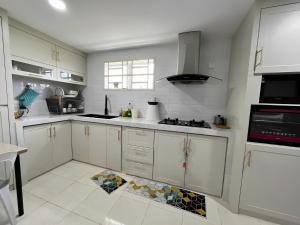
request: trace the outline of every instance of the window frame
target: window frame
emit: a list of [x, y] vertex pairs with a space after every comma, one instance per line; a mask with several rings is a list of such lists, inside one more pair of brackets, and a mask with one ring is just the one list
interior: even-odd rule
[[[105, 91], [154, 91], [155, 89], [155, 78], [154, 80], [156, 69], [156, 61], [155, 57], [141, 57], [139, 58], [133, 58], [135, 59], [130, 58], [117, 60], [108, 60], [104, 61], [103, 65], [104, 67], [104, 71], [103, 69], [104, 74], [103, 78], [104, 83], [103, 87]], [[105, 74], [105, 64], [108, 63], [123, 62], [134, 61], [138, 61], [141, 60], [153, 60], [154, 69], [153, 70], [153, 87], [151, 88], [143, 89], [145, 88], [140, 88], [134, 89], [130, 88], [114, 88], [116, 89], [105, 88], [105, 78], [110, 76], [108, 75], [107, 77]], [[132, 74], [130, 75], [122, 75], [122, 79], [123, 81], [123, 76], [127, 76], [127, 78], [131, 76], [132, 76]], [[149, 74], [146, 75], [149, 77]], [[137, 76], [139, 76], [138, 74]], [[143, 81], [142, 83], [144, 83]]]

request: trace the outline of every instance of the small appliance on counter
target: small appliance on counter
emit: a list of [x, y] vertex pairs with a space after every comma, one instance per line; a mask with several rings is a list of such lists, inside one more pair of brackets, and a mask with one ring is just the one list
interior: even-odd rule
[[227, 126], [227, 122], [225, 117], [220, 115], [216, 115], [214, 118], [214, 124], [217, 128], [226, 129], [231, 129], [229, 128], [231, 127]]
[[46, 99], [49, 112], [55, 114], [64, 114], [79, 113], [83, 113], [84, 111], [84, 102], [82, 97], [75, 97], [56, 96], [52, 96]]
[[159, 102], [156, 101], [156, 98], [154, 98], [153, 101], [149, 101], [148, 104], [146, 118], [147, 121], [159, 121], [160, 119], [159, 106]]

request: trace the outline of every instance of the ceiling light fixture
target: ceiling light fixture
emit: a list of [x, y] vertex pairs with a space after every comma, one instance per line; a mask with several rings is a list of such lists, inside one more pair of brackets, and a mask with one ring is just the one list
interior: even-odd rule
[[66, 5], [64, 1], [62, 0], [48, 0], [49, 4], [56, 9], [62, 11], [66, 10]]

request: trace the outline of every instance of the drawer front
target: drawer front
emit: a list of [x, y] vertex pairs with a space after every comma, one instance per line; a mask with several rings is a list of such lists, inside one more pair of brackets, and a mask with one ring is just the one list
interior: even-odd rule
[[151, 148], [153, 148], [154, 140], [154, 132], [153, 130], [137, 129], [127, 128], [124, 133], [125, 135], [125, 139], [123, 140], [127, 140], [127, 144], [130, 145], [137, 146], [141, 146]]
[[153, 148], [149, 148], [138, 146], [134, 146], [128, 145], [124, 150], [124, 155], [125, 159], [134, 161], [142, 163], [153, 164]]
[[129, 174], [145, 178], [152, 179], [153, 166], [151, 165], [134, 162], [126, 160], [123, 160], [123, 172]]

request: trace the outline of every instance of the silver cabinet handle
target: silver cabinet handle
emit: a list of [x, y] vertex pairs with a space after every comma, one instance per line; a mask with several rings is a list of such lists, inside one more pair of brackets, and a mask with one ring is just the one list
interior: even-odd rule
[[248, 156], [247, 166], [250, 168], [251, 166], [252, 152], [253, 151], [249, 151]]
[[56, 52], [56, 60], [59, 61], [60, 61], [60, 53], [58, 49]]
[[91, 127], [87, 126], [87, 136], [90, 136], [90, 128]]
[[52, 130], [50, 126], [49, 131], [49, 137], [52, 138]]
[[118, 141], [120, 141], [121, 137], [121, 133], [119, 129], [118, 131]]
[[[262, 64], [263, 52], [263, 48], [260, 50], [256, 51], [255, 62], [255, 68], [256, 68]], [[259, 57], [259, 61], [258, 59]]]
[[56, 135], [56, 127], [53, 127], [53, 136], [55, 139]]
[[85, 126], [84, 129], [84, 135], [87, 136], [87, 126]]
[[187, 151], [186, 149], [188, 155], [191, 151], [191, 138], [189, 138], [187, 142]]
[[136, 135], [139, 136], [146, 136], [146, 133], [142, 132], [136, 132]]

